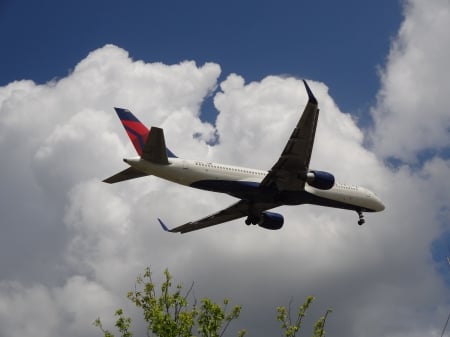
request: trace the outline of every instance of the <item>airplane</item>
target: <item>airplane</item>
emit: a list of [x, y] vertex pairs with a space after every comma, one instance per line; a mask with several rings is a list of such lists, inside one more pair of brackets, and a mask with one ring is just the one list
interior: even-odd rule
[[379, 212], [385, 208], [382, 202], [372, 191], [359, 186], [336, 183], [333, 175], [328, 172], [310, 169], [309, 166], [319, 114], [318, 102], [307, 83], [304, 79], [303, 82], [308, 96], [308, 102], [281, 155], [269, 171], [248, 168], [195, 160], [180, 159], [166, 147], [163, 129], [156, 127], [149, 129], [136, 118], [128, 109], [114, 108], [137, 152], [139, 157], [122, 160], [130, 167], [102, 181], [110, 184], [145, 176], [153, 175], [169, 181], [199, 189], [231, 195], [240, 200], [218, 212], [198, 220], [170, 229], [158, 218], [161, 227], [168, 232], [186, 233], [245, 217], [245, 225], [258, 225], [264, 229], [277, 230], [283, 226], [284, 220], [282, 215], [268, 210], [284, 205], [293, 205], [310, 204], [355, 211], [358, 215], [358, 225], [365, 224], [364, 212]]

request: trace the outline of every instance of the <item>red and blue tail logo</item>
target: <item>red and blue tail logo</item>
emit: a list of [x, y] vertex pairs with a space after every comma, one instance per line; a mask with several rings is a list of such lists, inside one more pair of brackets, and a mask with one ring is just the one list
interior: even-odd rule
[[146, 142], [149, 132], [148, 128], [137, 119], [129, 110], [120, 108], [114, 108], [120, 119], [125, 129], [137, 152], [141, 157], [142, 155], [144, 146]]

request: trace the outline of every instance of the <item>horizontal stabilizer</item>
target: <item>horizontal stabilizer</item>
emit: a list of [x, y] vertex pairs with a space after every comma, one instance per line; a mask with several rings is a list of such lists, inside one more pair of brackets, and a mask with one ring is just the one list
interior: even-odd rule
[[126, 169], [104, 180], [103, 181], [103, 182], [111, 184], [127, 180], [138, 178], [143, 176], [147, 176], [148, 175], [132, 167], [130, 167]]
[[153, 163], [166, 165], [169, 164], [168, 157], [164, 136], [163, 129], [156, 127], [152, 127], [149, 133], [145, 144], [143, 150], [142, 154], [142, 158], [148, 161]]

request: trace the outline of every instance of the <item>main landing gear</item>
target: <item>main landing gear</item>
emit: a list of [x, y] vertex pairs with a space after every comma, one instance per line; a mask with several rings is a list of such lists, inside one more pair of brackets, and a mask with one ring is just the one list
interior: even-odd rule
[[358, 225], [360, 225], [360, 226], [364, 224], [365, 222], [364, 216], [362, 211], [361, 210], [357, 210], [358, 216], [359, 216]]
[[257, 225], [259, 223], [260, 219], [258, 217], [252, 216], [248, 216], [245, 221], [245, 224], [249, 226], [250, 225]]

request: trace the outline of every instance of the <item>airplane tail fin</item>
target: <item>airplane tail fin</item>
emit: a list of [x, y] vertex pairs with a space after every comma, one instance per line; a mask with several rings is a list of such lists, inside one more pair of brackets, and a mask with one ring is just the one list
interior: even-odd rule
[[[165, 165], [169, 164], [168, 157], [177, 158], [170, 150], [166, 148], [163, 130], [154, 126], [150, 130], [133, 115], [129, 110], [121, 108], [114, 108], [138, 154], [143, 159], [153, 163]], [[149, 175], [133, 167], [130, 167], [102, 181], [109, 183], [115, 183], [120, 181], [127, 180]]]
[[[145, 159], [145, 157], [149, 155], [149, 151], [157, 149], [152, 146], [151, 148], [148, 143], [153, 143], [154, 140], [158, 139], [159, 145], [158, 147], [164, 146], [165, 150], [162, 152], [166, 152], [168, 157], [176, 158], [176, 155], [167, 148], [165, 146], [164, 136], [161, 129], [154, 127], [149, 130], [145, 125], [136, 118], [128, 109], [118, 108], [114, 108], [118, 116], [121, 121], [123, 126], [135, 148], [138, 154]], [[148, 138], [152, 130], [155, 133], [152, 135], [153, 141]]]
[[129, 110], [120, 108], [114, 108], [118, 116], [121, 121], [123, 126], [135, 148], [138, 154], [142, 156], [144, 146], [146, 142], [149, 133], [149, 129], [134, 116]]

